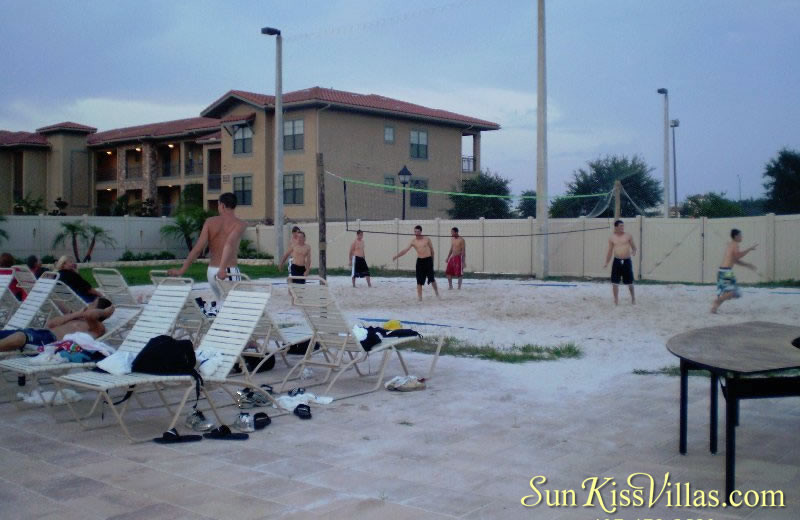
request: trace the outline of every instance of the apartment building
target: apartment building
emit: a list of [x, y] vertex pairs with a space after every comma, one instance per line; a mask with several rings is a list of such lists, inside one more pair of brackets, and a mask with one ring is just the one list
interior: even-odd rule
[[[274, 135], [274, 96], [231, 90], [203, 110], [199, 117], [98, 132], [93, 128], [68, 122], [40, 129], [34, 134], [22, 132], [0, 132], [0, 211], [10, 212], [11, 198], [7, 194], [42, 194], [49, 202], [60, 196], [70, 202], [67, 212], [109, 214], [123, 195], [129, 204], [153, 198], [157, 214], [170, 215], [183, 195], [214, 209], [220, 192], [231, 191], [239, 196], [239, 215], [251, 221], [269, 221], [273, 213]], [[326, 169], [346, 177], [382, 184], [395, 184], [398, 171], [406, 164], [413, 172], [412, 187], [451, 190], [463, 176], [480, 171], [480, 132], [501, 128], [495, 123], [372, 94], [365, 95], [317, 87], [283, 94], [284, 121], [281, 135], [284, 155], [283, 201], [286, 218], [293, 221], [312, 221], [317, 219], [316, 153], [323, 152]], [[332, 220], [344, 217], [341, 191], [326, 185], [327, 214]], [[417, 219], [445, 216], [444, 198], [418, 203]], [[372, 200], [369, 209], [371, 218], [394, 218], [396, 211]], [[462, 151], [463, 136], [471, 137], [471, 146]]]

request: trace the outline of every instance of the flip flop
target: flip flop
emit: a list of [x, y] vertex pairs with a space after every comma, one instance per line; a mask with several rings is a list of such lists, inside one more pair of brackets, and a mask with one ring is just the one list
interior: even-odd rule
[[273, 388], [271, 385], [267, 384], [263, 384], [259, 387], [269, 394], [273, 394]]
[[305, 388], [301, 387], [297, 388], [296, 388], [289, 391], [288, 394], [290, 397], [294, 397], [298, 395], [301, 395], [305, 393]]
[[311, 411], [309, 406], [305, 404], [300, 404], [295, 408], [293, 413], [301, 419], [311, 419], [312, 417]]
[[165, 431], [161, 437], [154, 438], [153, 442], [160, 444], [169, 444], [201, 441], [202, 437], [199, 435], [180, 435], [174, 427], [172, 429]]
[[203, 434], [204, 438], [220, 440], [245, 440], [249, 439], [249, 435], [246, 433], [233, 433], [228, 426], [223, 424], [207, 433]]
[[254, 427], [256, 430], [260, 430], [271, 424], [271, 419], [266, 413], [260, 412], [253, 415]]

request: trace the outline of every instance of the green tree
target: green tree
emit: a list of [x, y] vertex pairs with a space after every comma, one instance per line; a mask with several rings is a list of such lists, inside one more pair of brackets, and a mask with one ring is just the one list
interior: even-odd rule
[[[631, 217], [639, 214], [636, 205], [646, 211], [662, 202], [661, 183], [649, 175], [655, 168], [649, 167], [638, 155], [631, 158], [614, 155], [588, 162], [588, 169], [581, 168], [574, 172], [572, 181], [568, 183], [566, 195], [555, 199], [550, 206], [550, 216], [556, 218], [572, 218], [591, 214], [600, 199], [596, 197], [572, 197], [612, 192], [615, 180], [620, 180], [625, 190], [635, 203], [635, 205], [623, 195], [621, 202], [621, 217]], [[613, 203], [597, 216], [608, 217], [613, 216]]]
[[778, 157], [770, 160], [766, 165], [763, 175], [765, 181], [763, 185], [766, 191], [766, 211], [782, 214], [800, 213], [800, 152], [784, 148], [778, 152]]
[[85, 256], [82, 262], [90, 262], [97, 241], [103, 244], [112, 247], [116, 247], [116, 241], [108, 232], [108, 231], [101, 227], [93, 225], [88, 225], [86, 229], [86, 233], [90, 239], [90, 242]]
[[473, 219], [483, 217], [489, 219], [503, 219], [512, 217], [509, 180], [487, 170], [481, 172], [476, 176], [462, 181], [460, 192], [466, 194], [494, 195], [490, 197], [477, 197], [452, 194], [448, 195], [454, 207], [448, 210], [450, 217], [456, 219]]
[[30, 192], [25, 196], [15, 200], [14, 209], [14, 213], [18, 215], [37, 215], [45, 212], [46, 208], [42, 197], [33, 198], [32, 194]]
[[174, 223], [164, 225], [160, 229], [160, 233], [164, 238], [180, 240], [183, 239], [189, 251], [192, 249], [194, 240], [201, 231], [206, 219], [217, 214], [213, 211], [205, 210], [201, 207], [192, 207], [182, 206], [177, 209], [174, 219]]
[[81, 257], [78, 248], [78, 240], [86, 240], [88, 237], [88, 231], [86, 225], [79, 220], [69, 222], [61, 222], [61, 230], [54, 239], [52, 245], [53, 248], [57, 248], [63, 245], [69, 237], [71, 240], [71, 244], [73, 249], [74, 257], [77, 262]]
[[521, 218], [536, 217], [536, 192], [533, 190], [525, 190], [522, 194], [517, 206], [516, 211], [517, 215]]
[[686, 202], [681, 206], [680, 210], [681, 216], [693, 217], [697, 218], [701, 217], [716, 218], [745, 216], [740, 204], [732, 200], [725, 198], [725, 193], [718, 193], [710, 192], [705, 194], [698, 194], [687, 197]]
[[750, 198], [738, 201], [738, 202], [742, 209], [744, 216], [761, 216], [766, 214], [766, 205], [767, 199], [763, 198]]

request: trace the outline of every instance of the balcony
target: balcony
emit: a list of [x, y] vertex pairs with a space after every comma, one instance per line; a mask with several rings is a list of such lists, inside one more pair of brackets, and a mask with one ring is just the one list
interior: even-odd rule
[[185, 170], [185, 176], [195, 176], [203, 174], [203, 161], [195, 161], [190, 159], [186, 161]]
[[112, 181], [112, 182], [117, 180], [117, 171], [115, 167], [107, 167], [103, 168], [98, 168], [96, 171], [96, 182], [107, 182]]
[[219, 192], [221, 189], [221, 174], [208, 174], [208, 181], [207, 192]]
[[158, 177], [176, 177], [180, 175], [180, 171], [179, 166], [177, 162], [163, 162], [159, 163], [158, 172]]
[[462, 156], [462, 164], [461, 168], [462, 173], [471, 173], [475, 172], [475, 161], [473, 156]]
[[126, 165], [125, 176], [126, 179], [138, 179], [142, 178], [142, 165], [137, 165], [129, 166], [131, 165], [127, 166]]

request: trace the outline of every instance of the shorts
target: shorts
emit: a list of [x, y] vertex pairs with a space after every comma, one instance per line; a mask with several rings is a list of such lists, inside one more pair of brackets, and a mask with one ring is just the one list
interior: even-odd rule
[[[220, 305], [224, 297], [224, 292], [218, 283], [216, 275], [220, 269], [217, 267], [209, 266], [207, 269], [207, 277], [210, 287], [216, 298], [216, 302]], [[233, 281], [242, 281], [238, 267], [229, 267], [226, 269], [227, 275], [226, 280]]]
[[364, 257], [354, 256], [353, 257], [351, 275], [352, 278], [361, 278], [370, 276], [370, 272], [368, 266]]
[[416, 262], [416, 277], [417, 285], [424, 285], [427, 278], [428, 284], [435, 282], [434, 275], [433, 257], [428, 257], [426, 258], [418, 258]]
[[0, 339], [3, 339], [17, 332], [23, 332], [26, 337], [26, 344], [38, 347], [50, 344], [58, 341], [58, 339], [53, 332], [48, 329], [43, 329], [23, 328], [25, 329], [4, 330], [0, 330]]
[[726, 293], [732, 293], [734, 298], [739, 298], [741, 295], [735, 276], [731, 268], [724, 268], [720, 267], [718, 271], [717, 280], [717, 292], [719, 297]]
[[624, 259], [614, 258], [612, 267], [611, 280], [612, 284], [619, 285], [621, 280], [624, 285], [632, 285], [634, 277], [633, 272], [632, 260], [629, 258]]
[[448, 276], [463, 277], [462, 258], [459, 254], [459, 256], [453, 256], [448, 260], [445, 273]]
[[[300, 266], [295, 264], [291, 264], [289, 270], [290, 276], [295, 277], [301, 277], [305, 276], [305, 272], [306, 268], [305, 266]], [[307, 282], [304, 280], [292, 280], [293, 283], [304, 284]]]

